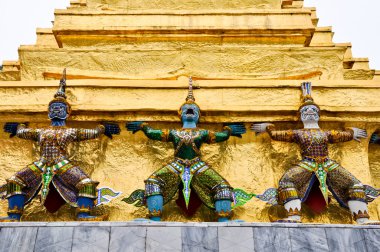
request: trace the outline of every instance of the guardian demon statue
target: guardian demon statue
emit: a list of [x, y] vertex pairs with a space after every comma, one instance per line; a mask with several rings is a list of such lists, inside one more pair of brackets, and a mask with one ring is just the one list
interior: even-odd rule
[[77, 220], [99, 220], [102, 218], [90, 215], [90, 211], [94, 206], [94, 201], [97, 197], [96, 192], [96, 188], [99, 182], [94, 181], [76, 165], [69, 160], [67, 154], [67, 148], [70, 143], [83, 141], [97, 138], [104, 134], [111, 138], [113, 134], [119, 134], [120, 130], [117, 124], [102, 124], [93, 129], [70, 128], [66, 126], [66, 121], [70, 114], [71, 110], [70, 104], [67, 102], [65, 93], [66, 83], [65, 70], [58, 90], [48, 107], [48, 116], [51, 122], [50, 127], [44, 128], [28, 128], [27, 124], [13, 123], [6, 123], [4, 127], [4, 131], [11, 134], [11, 137], [16, 136], [20, 138], [29, 140], [36, 141], [39, 147], [40, 159], [28, 165], [8, 179], [6, 184], [0, 187], [0, 196], [8, 200], [8, 217], [1, 218], [0, 221], [19, 221], [23, 213], [24, 206], [29, 203], [41, 192], [41, 203], [46, 207], [49, 212], [56, 212], [63, 204], [67, 203], [74, 207], [78, 207]]
[[284, 205], [289, 217], [281, 222], [301, 222], [301, 202], [304, 202], [314, 207], [320, 208], [321, 203], [324, 207], [328, 202], [328, 192], [329, 190], [342, 207], [349, 209], [357, 223], [362, 224], [376, 224], [376, 222], [369, 221], [367, 203], [379, 196], [379, 191], [367, 185], [363, 185], [360, 181], [338, 163], [329, 157], [328, 148], [328, 144], [357, 140], [367, 137], [366, 131], [358, 128], [348, 128], [344, 130], [326, 130], [320, 129], [318, 122], [320, 118], [320, 109], [311, 96], [311, 83], [306, 82], [301, 85], [303, 93], [303, 102], [299, 109], [301, 119], [304, 125], [304, 129], [290, 130], [276, 130], [273, 124], [267, 123], [253, 124], [251, 129], [258, 133], [267, 132], [273, 140], [287, 142], [292, 142], [297, 143], [300, 147], [302, 158], [295, 166], [288, 169], [279, 181], [278, 189], [268, 189], [264, 195], [258, 198]]
[[140, 130], [149, 138], [153, 140], [168, 142], [172, 142], [174, 147], [174, 160], [152, 174], [145, 182], [145, 190], [137, 190], [124, 200], [128, 203], [138, 202], [135, 206], [140, 206], [147, 205], [149, 212], [149, 216], [151, 220], [160, 221], [163, 209], [163, 205], [169, 202], [175, 195], [178, 190], [182, 189], [179, 196], [181, 198], [176, 202], [184, 202], [185, 209], [190, 210], [189, 208], [193, 207], [192, 200], [199, 198], [208, 208], [215, 209], [218, 221], [228, 221], [231, 215], [231, 203], [235, 201], [235, 205], [241, 205], [248, 195], [238, 188], [234, 190], [228, 182], [205, 162], [201, 158], [201, 146], [205, 143], [211, 144], [228, 140], [232, 136], [241, 137], [246, 131], [244, 125], [240, 124], [231, 124], [224, 127], [222, 131], [218, 132], [197, 128], [200, 116], [200, 107], [196, 104], [193, 93], [192, 81], [190, 77], [189, 84], [189, 91], [185, 102], [180, 108], [178, 113], [183, 125], [181, 129], [162, 130], [149, 127], [147, 123], [139, 122], [127, 123], [127, 129], [134, 133]]

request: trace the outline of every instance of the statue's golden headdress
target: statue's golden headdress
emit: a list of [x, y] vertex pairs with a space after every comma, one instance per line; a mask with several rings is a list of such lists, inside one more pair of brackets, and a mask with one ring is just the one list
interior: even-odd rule
[[314, 101], [311, 95], [312, 90], [312, 86], [311, 82], [303, 82], [301, 85], [302, 95], [302, 99], [301, 97], [302, 102], [301, 106], [298, 108], [300, 109], [305, 106], [312, 105], [316, 106], [319, 110], [320, 109], [319, 107]]
[[60, 80], [59, 88], [54, 96], [54, 97], [49, 103], [49, 108], [52, 103], [59, 102], [66, 104], [67, 108], [67, 114], [69, 115], [71, 112], [71, 105], [67, 102], [66, 98], [67, 98], [65, 93], [66, 89], [66, 67], [63, 71], [62, 77]]
[[181, 106], [179, 110], [178, 109], [178, 114], [181, 119], [182, 111], [182, 107], [186, 104], [193, 104], [197, 106], [199, 110], [199, 117], [200, 115], [200, 109], [199, 105], [195, 102], [195, 98], [193, 92], [193, 85], [192, 78], [190, 75], [189, 79], [188, 96], [187, 94], [186, 100]]

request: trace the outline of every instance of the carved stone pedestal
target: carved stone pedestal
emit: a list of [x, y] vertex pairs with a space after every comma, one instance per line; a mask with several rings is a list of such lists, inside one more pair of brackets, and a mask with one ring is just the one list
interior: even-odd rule
[[0, 224], [0, 251], [82, 251], [179, 251], [363, 251], [380, 251], [380, 226], [335, 225], [260, 223], [212, 223], [150, 222], [53, 222], [49, 223], [43, 222], [23, 222], [21, 223], [7, 223]]

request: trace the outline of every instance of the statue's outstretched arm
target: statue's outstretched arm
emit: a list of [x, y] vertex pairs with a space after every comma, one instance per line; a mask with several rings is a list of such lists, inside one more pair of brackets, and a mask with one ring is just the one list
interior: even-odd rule
[[126, 126], [127, 130], [132, 132], [133, 134], [141, 130], [149, 139], [167, 142], [171, 141], [171, 135], [169, 130], [166, 130], [154, 129], [148, 126], [147, 122], [136, 121], [135, 122], [131, 122], [126, 124]]
[[251, 129], [251, 130], [256, 132], [257, 134], [265, 132], [269, 132], [268, 133], [272, 140], [287, 142], [295, 142], [295, 134], [293, 130], [275, 130], [275, 126], [273, 124], [269, 123], [259, 123], [255, 124], [252, 124]]
[[246, 129], [244, 125], [245, 124], [229, 124], [223, 127], [223, 131], [218, 132], [208, 131], [207, 139], [206, 143], [211, 143], [222, 142], [227, 140], [231, 137], [230, 136], [240, 137], [239, 138], [243, 137], [241, 135], [245, 133], [246, 133]]
[[367, 136], [366, 130], [361, 129], [357, 128], [348, 128], [344, 130], [333, 130], [327, 131], [328, 137], [330, 143], [336, 143], [349, 141], [353, 140], [360, 141], [360, 138], [366, 138]]
[[15, 122], [6, 122], [4, 126], [4, 132], [9, 133], [10, 133], [10, 137], [12, 137], [16, 136], [23, 139], [32, 140], [37, 141], [41, 130], [39, 129], [28, 128], [26, 123], [23, 124]]
[[99, 125], [94, 129], [77, 129], [76, 140], [77, 141], [83, 141], [97, 138], [101, 136], [103, 134], [112, 139], [112, 135], [119, 134], [120, 132], [120, 128], [118, 124], [112, 123], [103, 123]]

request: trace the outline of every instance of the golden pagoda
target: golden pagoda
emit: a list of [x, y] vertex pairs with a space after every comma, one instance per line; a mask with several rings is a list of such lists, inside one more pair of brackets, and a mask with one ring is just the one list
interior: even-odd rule
[[[300, 83], [304, 80], [313, 81], [313, 99], [321, 108], [321, 128], [359, 127], [367, 129], [369, 136], [380, 128], [380, 71], [370, 70], [367, 58], [353, 58], [350, 43], [333, 43], [332, 27], [319, 27], [315, 8], [303, 7], [303, 0], [153, 0], [149, 1], [129, 0], [76, 0], [63, 10], [56, 10], [53, 28], [37, 30], [37, 41], [35, 45], [23, 45], [19, 47], [19, 58], [18, 62], [4, 61], [0, 76], [0, 118], [2, 126], [5, 122], [30, 122], [30, 126], [47, 126], [47, 106], [56, 88], [63, 69], [67, 68], [67, 98], [74, 110], [68, 124], [92, 128], [100, 121], [117, 121], [124, 130], [110, 142], [106, 137], [72, 146], [76, 154], [70, 158], [79, 163], [93, 179], [122, 192], [125, 196], [137, 188], [142, 188], [146, 177], [169, 160], [174, 155], [169, 143], [157, 143], [152, 147], [140, 132], [134, 135], [125, 130], [125, 122], [139, 120], [161, 128], [180, 127], [177, 111], [186, 96], [187, 76], [193, 76], [196, 100], [202, 109], [201, 126], [207, 129], [221, 129], [224, 122], [245, 122], [247, 127], [253, 122], [275, 122], [279, 128], [299, 127], [297, 110], [300, 104]], [[267, 188], [276, 186], [283, 172], [300, 158], [296, 145], [270, 141], [268, 134], [257, 136], [250, 131], [241, 139], [230, 139], [228, 144], [203, 146], [204, 159], [234, 186], [260, 194]], [[358, 142], [331, 145], [331, 156], [364, 183], [380, 187], [380, 145], [369, 144], [369, 138]], [[14, 138], [10, 139], [8, 134], [0, 132], [0, 179], [4, 180], [36, 158], [37, 145]], [[108, 214], [111, 222], [146, 217], [145, 209], [127, 205], [118, 198], [106, 205], [97, 208], [98, 214]], [[56, 214], [48, 214], [36, 200], [25, 208], [24, 221], [70, 221], [74, 213], [67, 204]], [[304, 208], [304, 221], [319, 223], [351, 223], [351, 213], [341, 208], [334, 199], [324, 214], [316, 215]], [[234, 219], [267, 222], [273, 209], [261, 201], [253, 199], [243, 207], [236, 209]], [[167, 205], [163, 218], [168, 221], [213, 221], [213, 212], [203, 205], [194, 217], [185, 217], [174, 201]], [[380, 214], [380, 201], [376, 200], [369, 207], [372, 219], [378, 219]], [[0, 203], [0, 215], [6, 215], [7, 207], [6, 200]]]

